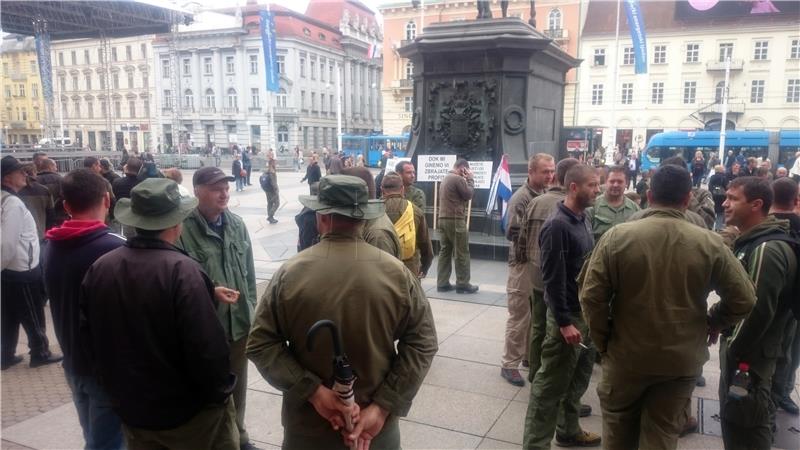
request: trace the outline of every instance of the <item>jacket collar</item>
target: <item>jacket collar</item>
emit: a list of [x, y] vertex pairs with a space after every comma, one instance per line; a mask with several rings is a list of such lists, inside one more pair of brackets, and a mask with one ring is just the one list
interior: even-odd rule
[[579, 223], [583, 222], [585, 218], [585, 214], [581, 214], [579, 215], [574, 212], [564, 204], [564, 201], [560, 201], [556, 204], [560, 211], [570, 218], [570, 221], [574, 223]]
[[525, 188], [527, 189], [529, 193], [532, 197], [536, 197], [548, 191], [547, 187], [544, 190], [540, 191], [536, 191], [535, 189], [531, 188], [528, 182], [527, 178], [524, 184]]
[[610, 206], [606, 197], [605, 194], [600, 194], [595, 201], [595, 209], [602, 206], [615, 210], [620, 209], [634, 209], [634, 203], [629, 199], [623, 195], [623, 203], [621, 206], [617, 207]]
[[753, 241], [762, 236], [776, 232], [781, 232], [788, 233], [790, 229], [790, 225], [788, 220], [776, 218], [774, 215], [768, 215], [764, 221], [741, 235], [735, 240], [734, 245], [735, 248], [740, 248], [747, 243]]
[[141, 249], [154, 249], [175, 251], [185, 255], [187, 254], [177, 247], [167, 242], [157, 238], [153, 238], [136, 236], [126, 241], [126, 245], [130, 248]]
[[[208, 222], [204, 216], [200, 213], [198, 208], [195, 209], [188, 217], [192, 220], [196, 221], [199, 227], [203, 230], [206, 235], [220, 239], [221, 237], [209, 227]], [[232, 223], [229, 216], [230, 212], [227, 208], [222, 212], [221, 217], [224, 227], [226, 227]]]
[[545, 192], [553, 192], [564, 193], [565, 191], [564, 187], [556, 185], [552, 186]]
[[672, 208], [658, 207], [652, 207], [645, 210], [642, 215], [642, 218], [651, 217], [674, 218], [680, 219], [684, 221], [686, 220], [685, 216], [683, 211], [676, 209]]

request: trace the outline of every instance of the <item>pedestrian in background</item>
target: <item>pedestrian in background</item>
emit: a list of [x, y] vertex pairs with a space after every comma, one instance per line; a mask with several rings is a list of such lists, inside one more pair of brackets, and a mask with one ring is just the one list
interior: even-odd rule
[[55, 215], [53, 198], [50, 190], [37, 182], [36, 169], [32, 163], [23, 164], [23, 170], [26, 175], [26, 185], [17, 194], [23, 202], [32, 215], [36, 224], [37, 230], [37, 235], [41, 243], [44, 244], [45, 231], [55, 225]]
[[[368, 220], [364, 223], [363, 232], [363, 239], [368, 243], [386, 252], [402, 261], [401, 245], [396, 231], [394, 225], [385, 212], [376, 217]], [[368, 195], [370, 199], [376, 199], [376, 187], [371, 174], [368, 169], [362, 167], [360, 168], [344, 168], [342, 174], [344, 175], [355, 176], [362, 179], [368, 187]]]
[[450, 281], [453, 263], [455, 265], [456, 279], [455, 291], [460, 294], [471, 294], [477, 292], [480, 287], [469, 283], [470, 277], [469, 231], [466, 226], [467, 206], [474, 193], [474, 179], [467, 160], [463, 159], [458, 159], [443, 181], [440, 189], [438, 225], [441, 233], [440, 250], [438, 258], [437, 292], [446, 292], [454, 289]]
[[727, 188], [729, 180], [727, 175], [724, 171], [724, 167], [721, 165], [717, 165], [714, 169], [714, 173], [709, 179], [708, 188], [711, 193], [713, 198], [716, 217], [714, 228], [714, 230], [719, 230], [723, 229], [725, 225], [724, 216], [724, 209], [722, 205], [725, 200]]
[[62, 177], [57, 171], [56, 164], [53, 160], [45, 158], [40, 163], [41, 170], [37, 169], [37, 181], [44, 186], [50, 191], [53, 201], [54, 214], [53, 225], [56, 226], [60, 225], [68, 218], [63, 206], [63, 201], [61, 189]]
[[237, 192], [243, 191], [245, 183], [246, 172], [243, 168], [240, 155], [236, 152], [232, 165], [232, 174], [235, 184]]
[[274, 224], [278, 222], [274, 217], [274, 215], [278, 209], [280, 202], [279, 189], [277, 177], [276, 162], [274, 155], [270, 153], [267, 159], [267, 164], [259, 180], [261, 186], [267, 197], [267, 211], [268, 215], [267, 219], [270, 224]]
[[613, 166], [609, 168], [605, 192], [597, 197], [594, 205], [585, 211], [591, 225], [593, 236], [596, 242], [602, 235], [613, 227], [628, 220], [632, 215], [640, 210], [639, 206], [625, 196], [624, 192], [627, 185], [626, 170], [623, 166]]
[[420, 278], [424, 278], [427, 274], [433, 259], [433, 250], [424, 213], [410, 201], [404, 198], [404, 187], [402, 178], [396, 172], [390, 172], [383, 178], [382, 192], [387, 216], [394, 225], [400, 243], [401, 259], [408, 269]]
[[251, 180], [250, 180], [252, 168], [251, 153], [251, 147], [247, 146], [241, 155], [242, 169], [245, 171], [243, 183], [244, 185], [249, 186], [251, 185]]
[[702, 152], [699, 150], [696, 151], [691, 163], [691, 170], [693, 182], [693, 186], [696, 188], [700, 187], [702, 181], [706, 171], [706, 163]]
[[312, 189], [312, 185], [318, 184], [322, 176], [321, 173], [321, 169], [319, 163], [319, 159], [317, 155], [312, 155], [309, 163], [306, 169], [306, 173], [304, 177], [299, 182], [307, 182], [309, 186], [310, 195], [315, 195], [311, 193]]

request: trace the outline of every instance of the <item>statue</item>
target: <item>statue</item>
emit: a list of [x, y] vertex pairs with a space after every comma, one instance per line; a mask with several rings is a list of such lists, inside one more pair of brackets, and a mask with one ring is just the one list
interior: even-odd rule
[[529, 23], [532, 27], [536, 28], [536, 17], [535, 4], [535, 0], [531, 0], [530, 3], [530, 16]]
[[491, 5], [490, 0], [478, 0], [477, 3], [478, 11], [478, 15], [475, 19], [488, 19], [492, 18]]
[[502, 17], [505, 18], [507, 18], [508, 3], [508, 0], [501, 0], [500, 4], [501, 4]]

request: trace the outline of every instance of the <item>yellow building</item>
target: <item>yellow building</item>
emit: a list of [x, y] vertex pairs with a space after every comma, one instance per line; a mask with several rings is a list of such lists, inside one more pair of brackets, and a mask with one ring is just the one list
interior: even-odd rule
[[2, 65], [2, 71], [0, 75], [0, 88], [2, 92], [2, 102], [0, 106], [0, 123], [2, 127], [2, 143], [7, 144], [36, 144], [43, 135], [43, 125], [45, 118], [45, 110], [35, 48], [35, 40], [31, 37], [14, 37], [3, 39], [0, 49], [0, 61]]

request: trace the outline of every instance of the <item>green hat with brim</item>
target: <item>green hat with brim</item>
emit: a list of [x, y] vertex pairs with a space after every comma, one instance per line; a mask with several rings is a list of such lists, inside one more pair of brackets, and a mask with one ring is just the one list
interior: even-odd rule
[[164, 230], [172, 227], [182, 222], [196, 207], [198, 203], [197, 199], [192, 197], [181, 197], [178, 185], [172, 180], [164, 178], [148, 178], [140, 183], [131, 190], [129, 198], [120, 199], [116, 204], [114, 211], [115, 218], [124, 225], [147, 230]]
[[370, 199], [367, 186], [364, 180], [355, 176], [343, 175], [330, 175], [322, 178], [319, 183], [319, 195], [301, 195], [299, 199], [300, 203], [320, 214], [338, 214], [356, 219], [369, 220], [380, 217], [385, 211], [383, 201]]

